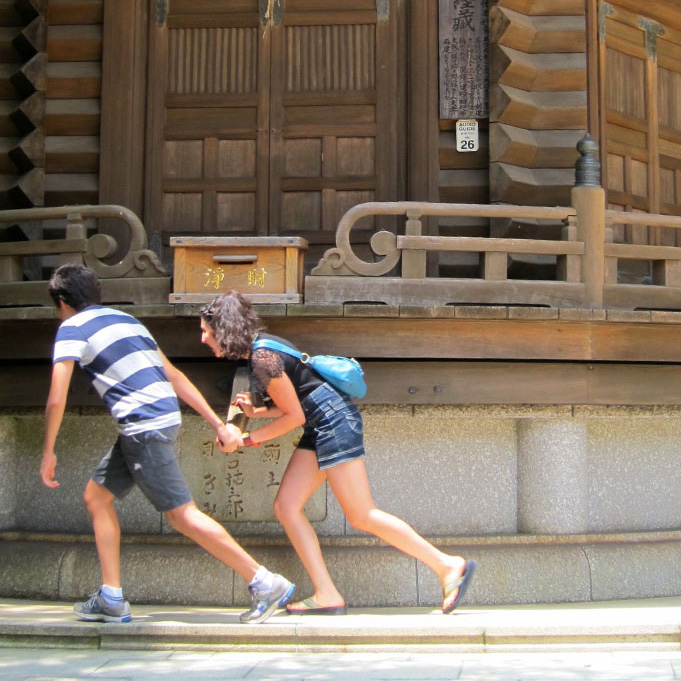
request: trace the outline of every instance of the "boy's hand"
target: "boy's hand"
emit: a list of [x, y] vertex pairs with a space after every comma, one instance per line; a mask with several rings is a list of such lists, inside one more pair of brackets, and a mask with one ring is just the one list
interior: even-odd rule
[[55, 488], [59, 486], [59, 483], [54, 478], [57, 461], [56, 455], [52, 452], [44, 452], [40, 468], [40, 473], [43, 483], [49, 488]]
[[219, 448], [223, 451], [229, 453], [236, 451], [242, 444], [241, 433], [240, 429], [234, 425], [229, 423], [221, 426], [217, 431], [217, 436], [216, 441]]

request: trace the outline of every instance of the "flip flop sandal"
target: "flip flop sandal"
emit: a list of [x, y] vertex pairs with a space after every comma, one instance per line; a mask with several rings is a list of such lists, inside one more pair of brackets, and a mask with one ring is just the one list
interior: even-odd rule
[[[308, 598], [297, 604], [290, 604], [286, 606], [287, 613], [293, 615], [343, 615], [347, 614], [347, 604], [340, 606], [319, 606], [312, 598]], [[294, 607], [302, 605], [306, 607]]]
[[[459, 576], [447, 580], [443, 592], [443, 599], [442, 610], [443, 614], [447, 614], [451, 612], [457, 607], [464, 596], [469, 586], [471, 578], [477, 566], [477, 562], [473, 560], [467, 560], [465, 564], [463, 573]], [[451, 603], [445, 608], [445, 604], [448, 598], [458, 588], [458, 594]]]

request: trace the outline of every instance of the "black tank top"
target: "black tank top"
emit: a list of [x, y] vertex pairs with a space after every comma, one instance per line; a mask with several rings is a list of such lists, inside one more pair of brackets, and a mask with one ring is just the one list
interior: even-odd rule
[[[323, 379], [313, 370], [297, 358], [282, 352], [265, 348], [260, 348], [251, 352], [248, 360], [250, 379], [250, 390], [254, 406], [269, 406], [273, 403], [267, 392], [267, 388], [271, 379], [282, 376], [285, 372], [291, 381], [300, 401], [324, 383]], [[294, 345], [282, 338], [266, 333], [259, 333], [256, 339], [261, 338], [272, 339], [297, 350]]]

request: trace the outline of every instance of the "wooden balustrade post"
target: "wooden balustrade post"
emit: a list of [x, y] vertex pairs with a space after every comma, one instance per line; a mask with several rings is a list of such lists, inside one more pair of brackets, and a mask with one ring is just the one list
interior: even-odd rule
[[576, 167], [576, 184], [572, 191], [572, 205], [576, 212], [577, 239], [584, 243], [585, 252], [581, 264], [581, 280], [585, 287], [584, 304], [586, 308], [602, 308], [605, 264], [605, 193], [600, 184], [600, 165], [597, 159], [598, 145], [587, 135], [576, 145], [581, 155]]
[[[67, 213], [66, 222], [65, 235], [66, 239], [87, 239], [87, 232], [84, 220], [82, 214], [78, 212]], [[60, 254], [59, 259], [59, 264], [76, 264], [83, 265], [84, 261], [82, 252], [70, 252]]]
[[[402, 253], [402, 277], [413, 279], [425, 279], [426, 275], [426, 250], [409, 250]], [[421, 210], [408, 210], [406, 214], [407, 218], [405, 226], [405, 236], [422, 236]]]

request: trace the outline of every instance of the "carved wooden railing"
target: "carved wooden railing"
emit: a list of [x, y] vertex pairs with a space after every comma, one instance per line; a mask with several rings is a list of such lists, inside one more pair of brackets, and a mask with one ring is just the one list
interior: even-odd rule
[[[305, 281], [305, 301], [313, 303], [371, 301], [404, 305], [438, 305], [460, 303], [497, 304], [554, 304], [565, 301], [577, 305], [585, 295], [577, 260], [584, 254], [584, 242], [531, 239], [454, 237], [431, 236], [422, 234], [422, 218], [433, 216], [549, 220], [566, 221], [576, 213], [572, 207], [561, 208], [415, 202], [377, 203], [355, 205], [342, 218], [336, 231], [336, 247], [327, 251]], [[481, 279], [438, 278], [426, 276], [427, 253], [434, 251], [475, 252], [480, 253]], [[541, 282], [509, 280], [507, 276], [507, 261], [509, 254], [553, 255], [557, 257], [561, 280]], [[370, 247], [378, 260], [371, 262], [360, 259], [353, 250], [351, 239], [352, 229], [362, 217], [396, 215], [406, 217], [404, 235], [380, 230], [370, 238]], [[400, 274], [388, 276], [401, 264]]]
[[[123, 206], [109, 205], [82, 205], [0, 211], [0, 223], [23, 223], [63, 219], [65, 223], [65, 238], [0, 242], [0, 305], [51, 305], [45, 281], [24, 281], [24, 258], [35, 256], [54, 256], [55, 264], [72, 263], [84, 264], [94, 270], [102, 281], [104, 302], [125, 302], [136, 303], [167, 302], [170, 285], [170, 277], [157, 255], [147, 248], [147, 234], [137, 215]], [[111, 262], [120, 246], [115, 238], [108, 234], [98, 233], [88, 237], [85, 222], [89, 219], [117, 219], [129, 229], [128, 250], [120, 260]]]
[[[609, 234], [603, 249], [604, 265], [603, 298], [609, 307], [622, 308], [648, 308], [681, 309], [681, 247], [612, 243], [612, 235]], [[607, 227], [619, 224], [657, 228], [681, 229], [681, 217], [673, 216], [605, 210], [605, 222]], [[626, 284], [618, 283], [618, 261], [623, 259], [648, 261], [652, 264], [651, 271], [651, 284]]]
[[[681, 247], [613, 243], [613, 225], [625, 225], [681, 229], [681, 217], [607, 210], [605, 192], [601, 186], [597, 144], [587, 133], [577, 145], [580, 156], [576, 164], [570, 207], [560, 208], [502, 205], [444, 204], [419, 202], [367, 203], [353, 207], [343, 217], [336, 231], [336, 247], [328, 250], [305, 281], [305, 300], [310, 303], [375, 302], [403, 305], [481, 304], [534, 305], [565, 307], [681, 310]], [[526, 219], [562, 221], [564, 226], [560, 240], [451, 237], [423, 235], [421, 218], [429, 216]], [[427, 277], [426, 260], [429, 251], [479, 252], [480, 256], [480, 279]], [[386, 215], [405, 216], [404, 235], [379, 230], [369, 241], [376, 262], [363, 261], [353, 250], [350, 235], [353, 228], [361, 218]], [[556, 277], [551, 280], [520, 280], [508, 278], [508, 261], [512, 254], [556, 255]], [[618, 281], [618, 262], [622, 259], [649, 261], [650, 285], [623, 284]], [[401, 275], [395, 274], [401, 260]]]
[[[307, 303], [377, 302], [400, 305], [428, 305], [461, 304], [543, 305], [556, 307], [681, 309], [681, 248], [613, 243], [611, 226], [615, 224], [644, 225], [655, 227], [681, 228], [681, 217], [605, 210], [604, 190], [596, 186], [575, 186], [573, 190], [571, 207], [559, 208], [501, 205], [449, 204], [419, 202], [367, 203], [354, 206], [343, 217], [336, 231], [336, 248], [328, 249], [305, 283], [305, 299]], [[559, 240], [427, 236], [422, 233], [422, 218], [430, 216], [547, 220], [564, 221], [563, 238]], [[480, 253], [480, 279], [427, 277], [427, 254], [434, 251], [475, 252]], [[350, 232], [360, 219], [379, 216], [405, 216], [404, 234], [378, 230], [369, 241], [375, 261], [362, 260], [353, 249]], [[508, 278], [508, 261], [511, 254], [553, 255], [557, 257], [556, 278], [551, 280], [517, 280]], [[617, 262], [620, 258], [652, 261], [652, 285], [619, 284], [617, 280]]]

